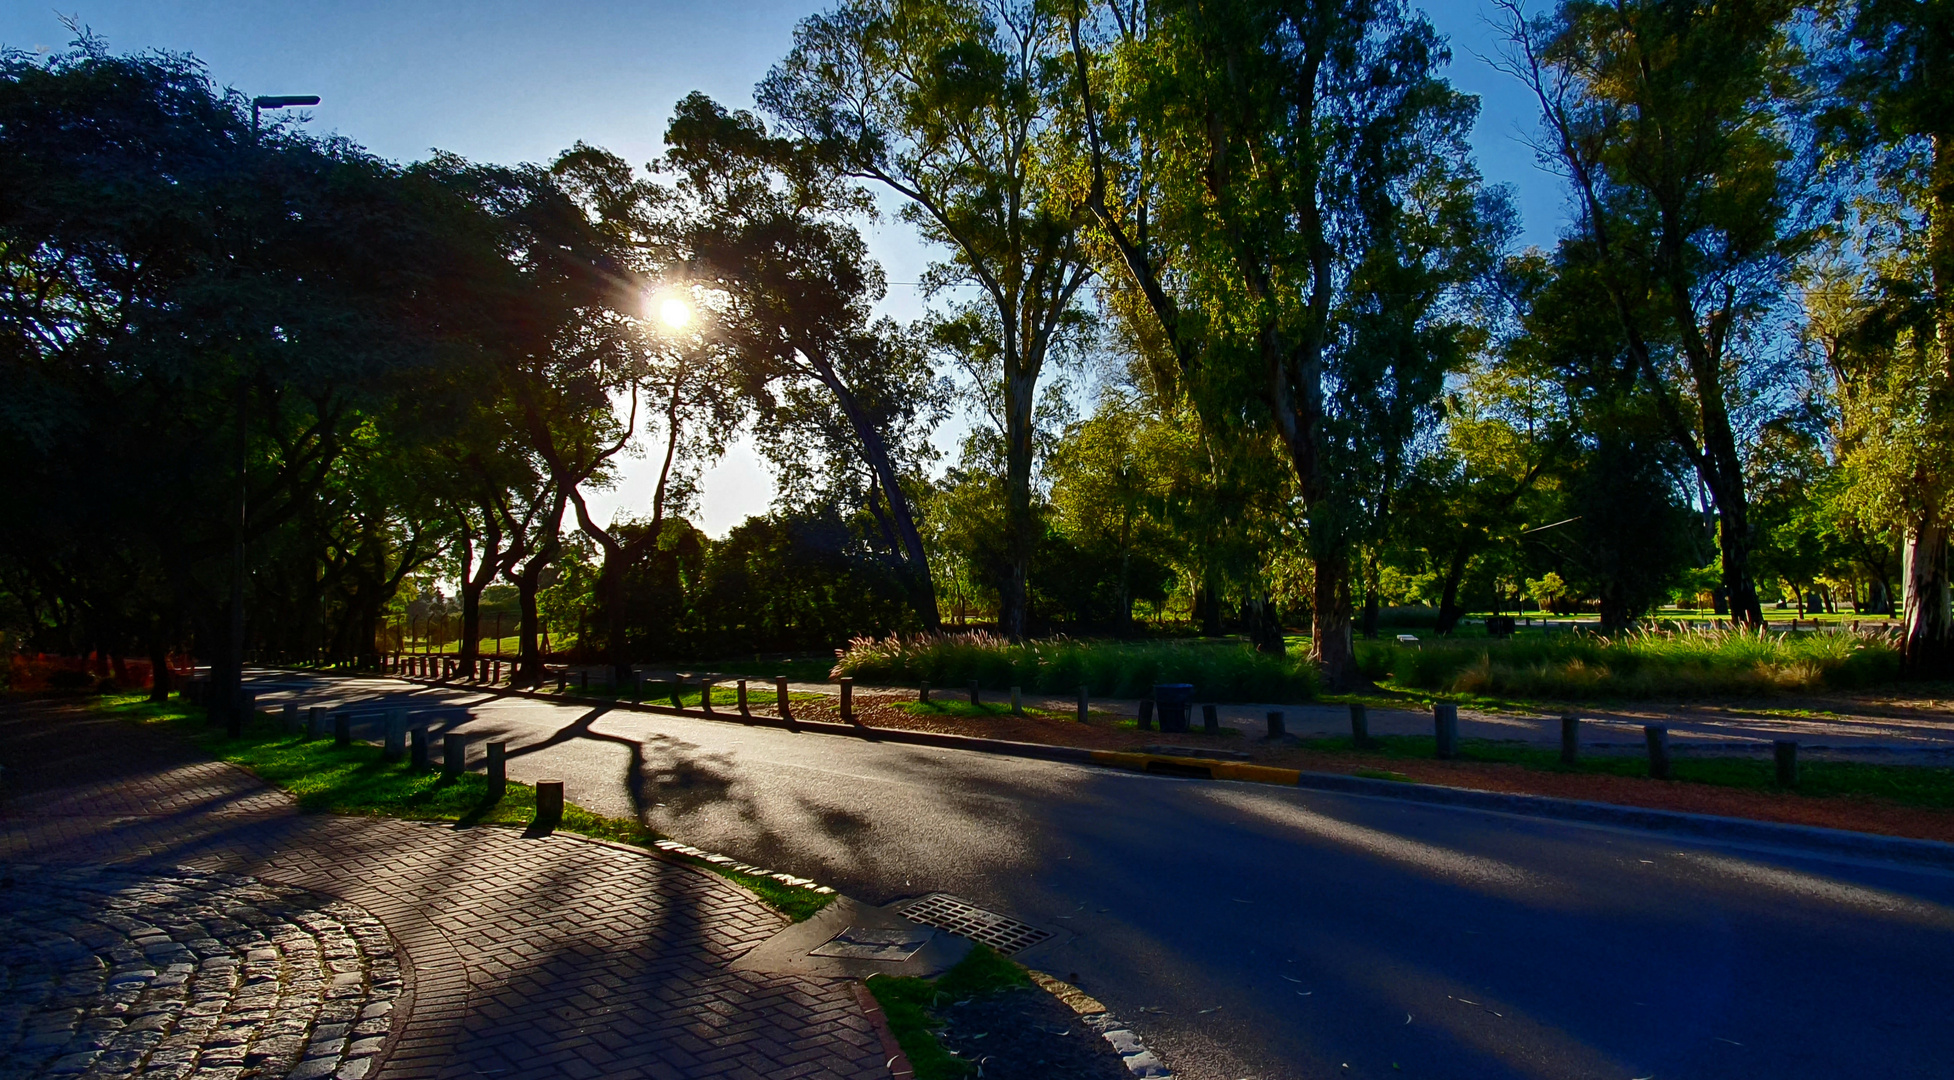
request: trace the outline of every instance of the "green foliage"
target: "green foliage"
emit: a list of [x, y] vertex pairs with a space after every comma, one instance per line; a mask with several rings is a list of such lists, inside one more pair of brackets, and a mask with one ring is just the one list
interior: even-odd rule
[[945, 1051], [932, 1033], [942, 1024], [929, 1011], [946, 1002], [953, 1002], [1031, 986], [1026, 970], [979, 943], [965, 958], [937, 979], [874, 975], [865, 982], [884, 1012], [892, 1030], [920, 1080], [951, 1080], [979, 1074], [977, 1066]]
[[1060, 638], [1014, 643], [995, 634], [969, 633], [853, 640], [834, 666], [834, 674], [872, 683], [914, 684], [923, 681], [948, 689], [975, 681], [993, 691], [1015, 685], [1026, 690], [1069, 695], [1085, 685], [1093, 695], [1147, 697], [1156, 683], [1183, 682], [1194, 684], [1197, 697], [1214, 702], [1288, 702], [1309, 700], [1316, 694], [1316, 672], [1305, 660], [1263, 653], [1236, 642], [1184, 643], [1093, 642]]
[[684, 637], [674, 642], [684, 654], [702, 656], [826, 650], [856, 634], [886, 634], [918, 628], [918, 616], [902, 565], [871, 545], [864, 533], [868, 523], [859, 518], [849, 522], [830, 512], [751, 518], [705, 548], [700, 572], [683, 603], [691, 613]]
[[1508, 640], [1425, 641], [1415, 646], [1366, 642], [1359, 651], [1367, 672], [1410, 689], [1509, 698], [1573, 701], [1722, 696], [1759, 696], [1861, 687], [1895, 678], [1899, 656], [1885, 640], [1838, 633], [1785, 634], [1767, 630], [1720, 629], [1700, 631], [1637, 631], [1610, 637], [1577, 633], [1523, 634]]

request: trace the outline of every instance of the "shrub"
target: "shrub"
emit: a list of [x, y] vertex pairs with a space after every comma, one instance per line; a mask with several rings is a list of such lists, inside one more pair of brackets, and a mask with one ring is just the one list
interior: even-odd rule
[[1706, 630], [1643, 630], [1612, 637], [1575, 633], [1517, 637], [1511, 640], [1427, 641], [1417, 648], [1388, 643], [1363, 643], [1359, 662], [1373, 678], [1388, 673], [1399, 686], [1444, 692], [1555, 699], [1751, 696], [1850, 688], [1892, 679], [1899, 674], [1899, 654], [1885, 638], [1848, 634], [1782, 634], [1766, 630], [1718, 628]]
[[831, 674], [875, 682], [910, 684], [927, 681], [938, 687], [956, 687], [975, 680], [990, 689], [1003, 689], [1015, 685], [1030, 691], [1070, 694], [1084, 684], [1093, 695], [1142, 698], [1156, 682], [1193, 683], [1197, 697], [1212, 702], [1281, 702], [1309, 700], [1316, 694], [1316, 673], [1302, 657], [1262, 654], [1239, 642], [1175, 642], [1153, 643], [1095, 642], [1060, 637], [1017, 643], [989, 632], [856, 638], [840, 656]]

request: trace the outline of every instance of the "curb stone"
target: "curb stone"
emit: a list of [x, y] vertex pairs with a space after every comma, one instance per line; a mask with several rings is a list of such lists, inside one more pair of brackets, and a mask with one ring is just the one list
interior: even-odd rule
[[1088, 749], [939, 733], [744, 716], [494, 687], [466, 686], [426, 679], [395, 679], [405, 683], [568, 704], [607, 705], [618, 709], [890, 742], [914, 744], [1076, 764], [1097, 765], [1186, 777], [1236, 780], [1521, 815], [1687, 835], [1701, 839], [1756, 843], [1859, 858], [1869, 857], [1954, 870], [1954, 844], [1869, 833], [1524, 794], [1517, 794], [1260, 766], [1225, 760]]
[[1103, 1004], [1070, 984], [1039, 971], [1026, 969], [1032, 981], [1075, 1012], [1085, 1024], [1097, 1032], [1120, 1055], [1122, 1062], [1133, 1075], [1151, 1080], [1175, 1075], [1157, 1055], [1148, 1048], [1138, 1034], [1127, 1027]]
[[880, 1039], [892, 1080], [913, 1080], [914, 1070], [896, 1039], [884, 1013], [864, 982], [858, 981], [853, 984], [853, 991], [857, 1000]]

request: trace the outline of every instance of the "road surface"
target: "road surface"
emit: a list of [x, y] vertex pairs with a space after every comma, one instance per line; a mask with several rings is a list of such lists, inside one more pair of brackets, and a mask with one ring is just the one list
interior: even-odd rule
[[1061, 933], [1021, 959], [1076, 982], [1134, 1026], [1179, 1075], [1201, 1080], [1339, 1077], [1566, 1078], [1945, 1077], [1954, 1058], [1954, 875], [1870, 861], [1839, 860], [1554, 821], [1270, 786], [1164, 778], [1094, 768], [421, 687], [391, 681], [275, 675], [253, 679], [262, 703], [377, 701], [448, 709], [436, 728], [511, 739], [511, 777], [564, 779], [570, 800], [606, 814], [632, 816], [691, 844], [816, 879], [869, 902], [942, 890]]

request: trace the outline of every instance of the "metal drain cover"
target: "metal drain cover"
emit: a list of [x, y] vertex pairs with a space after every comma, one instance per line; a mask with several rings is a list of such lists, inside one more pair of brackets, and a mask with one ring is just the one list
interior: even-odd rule
[[899, 962], [911, 958], [934, 937], [935, 931], [923, 928], [901, 929], [866, 928], [851, 926], [840, 934], [810, 951], [808, 955]]
[[931, 893], [897, 907], [903, 916], [913, 921], [974, 940], [1003, 955], [1011, 955], [1053, 938], [1052, 932], [979, 907], [963, 899], [947, 893]]

